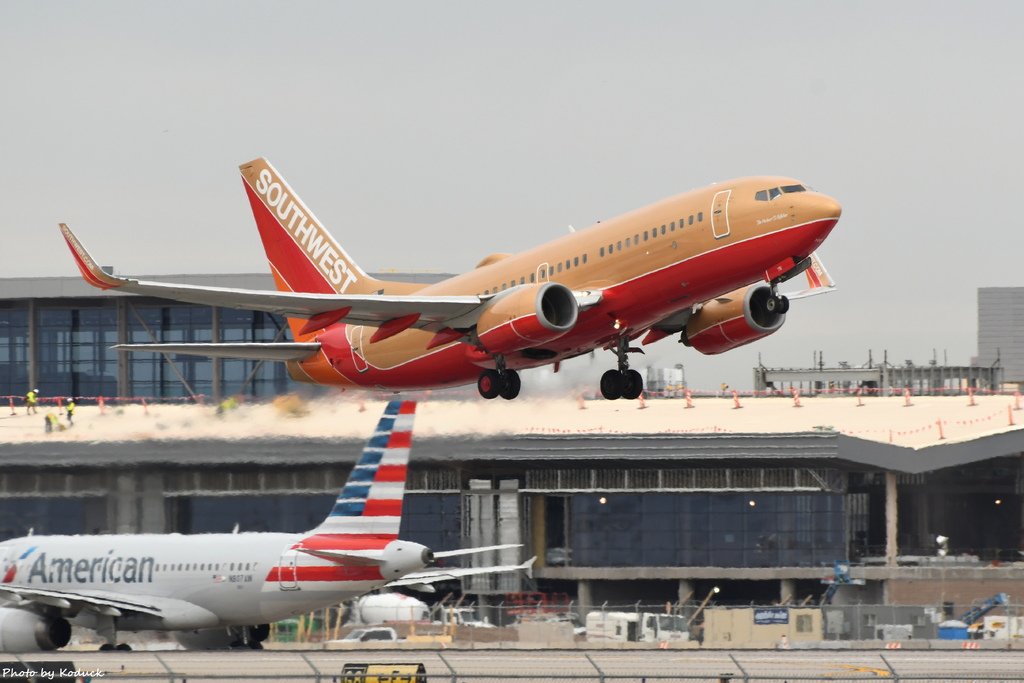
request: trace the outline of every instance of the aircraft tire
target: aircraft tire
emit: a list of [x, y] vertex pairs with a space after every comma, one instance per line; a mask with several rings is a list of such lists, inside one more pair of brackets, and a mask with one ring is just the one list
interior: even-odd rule
[[623, 386], [623, 375], [617, 370], [609, 370], [602, 375], [600, 382], [600, 388], [602, 396], [608, 400], [616, 400], [622, 396]]
[[504, 375], [502, 388], [499, 395], [506, 400], [510, 400], [514, 399], [519, 395], [521, 388], [521, 380], [519, 374], [514, 370], [507, 370]]
[[116, 649], [114, 645], [110, 643], [104, 643], [99, 646], [98, 650], [102, 652], [106, 652], [113, 651]]
[[632, 400], [637, 398], [643, 393], [643, 379], [638, 371], [630, 369], [622, 373], [622, 390], [621, 394], [622, 398]]
[[481, 396], [486, 399], [494, 399], [500, 394], [504, 386], [501, 375], [496, 370], [488, 369], [482, 372], [478, 379], [478, 390]]
[[119, 651], [132, 651], [131, 646], [126, 643], [118, 643], [114, 648], [114, 650]]
[[779, 312], [784, 315], [788, 312], [790, 306], [790, 302], [788, 298], [784, 296], [779, 296], [780, 304]]

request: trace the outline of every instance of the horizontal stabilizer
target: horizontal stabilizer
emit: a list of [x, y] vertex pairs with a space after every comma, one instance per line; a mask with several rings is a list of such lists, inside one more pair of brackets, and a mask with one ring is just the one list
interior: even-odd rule
[[275, 342], [273, 343], [194, 343], [172, 344], [151, 343], [115, 345], [113, 348], [123, 352], [146, 352], [198, 356], [213, 358], [228, 358], [276, 361], [295, 361], [302, 360], [317, 353], [320, 349], [320, 344], [316, 342], [305, 343]]
[[520, 565], [502, 565], [489, 567], [440, 569], [409, 573], [397, 580], [388, 583], [387, 587], [410, 586], [416, 586], [422, 584], [429, 584], [440, 581], [453, 580], [466, 576], [513, 572], [514, 571], [526, 571], [528, 576], [532, 577], [532, 567], [537, 557], [533, 557]]
[[363, 554], [358, 551], [345, 551], [322, 549], [315, 549], [298, 547], [298, 551], [347, 566], [378, 566], [384, 564], [385, 560], [379, 556], [379, 551], [371, 551], [377, 555], [371, 555]]
[[435, 552], [433, 557], [437, 559], [458, 556], [481, 553], [489, 551], [501, 550], [522, 547], [522, 544], [505, 544], [482, 547], [468, 548], [464, 549]]

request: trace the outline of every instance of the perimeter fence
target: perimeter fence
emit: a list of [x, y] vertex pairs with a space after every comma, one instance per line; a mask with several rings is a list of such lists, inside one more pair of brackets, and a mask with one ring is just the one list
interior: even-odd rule
[[885, 653], [862, 651], [820, 652], [631, 652], [596, 650], [591, 652], [500, 650], [473, 653], [395, 650], [354, 650], [326, 652], [169, 652], [55, 653], [0, 661], [0, 677], [4, 680], [141, 681], [164, 681], [168, 683], [194, 683], [220, 681], [314, 681], [318, 683], [472, 683], [566, 681], [585, 683], [647, 683], [657, 681], [747, 682], [774, 681], [854, 681], [882, 679], [896, 681], [1024, 681], [1024, 653], [952, 653], [945, 656], [912, 657], [907, 653]]

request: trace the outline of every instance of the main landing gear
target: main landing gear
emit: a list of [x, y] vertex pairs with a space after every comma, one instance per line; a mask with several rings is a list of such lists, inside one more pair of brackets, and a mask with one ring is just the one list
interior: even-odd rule
[[600, 388], [602, 395], [605, 399], [612, 400], [623, 398], [632, 400], [637, 398], [643, 393], [643, 379], [639, 372], [629, 368], [627, 355], [629, 351], [628, 339], [624, 337], [619, 339], [615, 350], [618, 360], [618, 370], [609, 370], [602, 375], [600, 382]]
[[477, 384], [480, 395], [486, 399], [493, 399], [499, 396], [507, 400], [512, 400], [519, 395], [521, 387], [521, 379], [516, 371], [505, 368], [504, 358], [496, 357], [498, 368], [484, 370], [479, 376]]

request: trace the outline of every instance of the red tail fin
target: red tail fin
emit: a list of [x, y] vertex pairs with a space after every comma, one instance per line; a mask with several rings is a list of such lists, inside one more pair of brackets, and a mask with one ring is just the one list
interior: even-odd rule
[[265, 159], [259, 158], [240, 166], [245, 187], [268, 259], [279, 289], [285, 291], [319, 293], [358, 294], [374, 292], [380, 288], [378, 281], [368, 276], [348, 255], [295, 193], [287, 183]]

